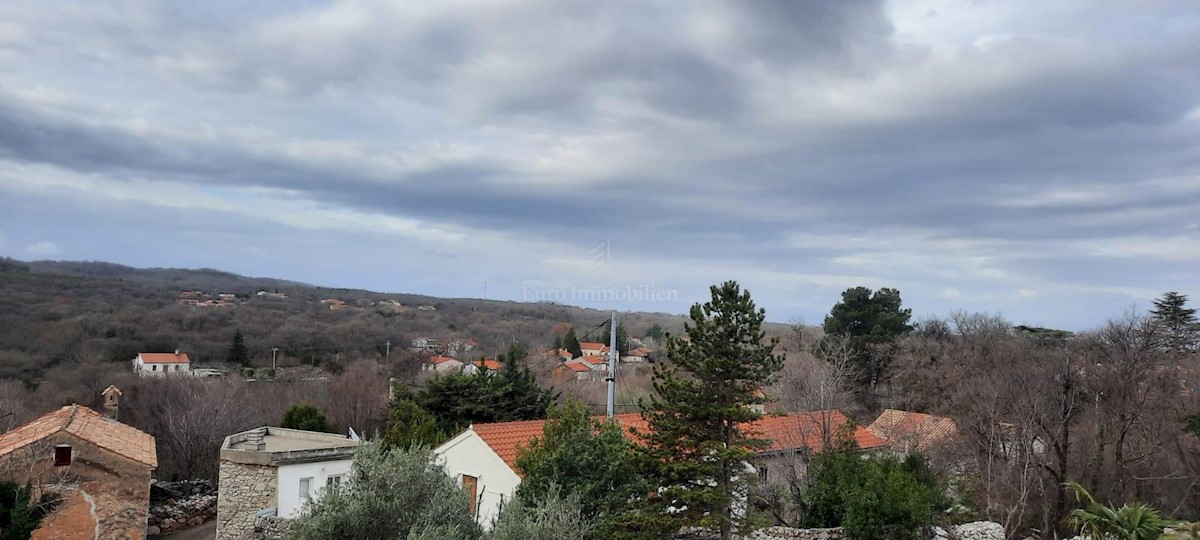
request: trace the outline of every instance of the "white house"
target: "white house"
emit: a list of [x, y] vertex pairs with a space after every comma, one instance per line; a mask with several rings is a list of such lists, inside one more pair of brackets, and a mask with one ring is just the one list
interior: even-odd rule
[[261, 427], [226, 437], [220, 449], [220, 459], [217, 522], [217, 540], [241, 539], [252, 533], [256, 515], [264, 514], [289, 519], [298, 517], [307, 501], [319, 499], [324, 489], [338, 485], [351, 470], [354, 452], [360, 441], [341, 435], [272, 427]]
[[580, 342], [579, 344], [583, 357], [607, 357], [609, 352], [609, 347], [603, 343], [595, 342]]
[[137, 357], [132, 360], [133, 371], [140, 376], [162, 377], [168, 375], [176, 375], [191, 376], [190, 360], [187, 354], [177, 350], [172, 353], [139, 353]]
[[[518, 448], [526, 446], [543, 433], [544, 420], [534, 420], [473, 425], [433, 451], [438, 463], [458, 482], [471, 501], [471, 509], [478, 523], [489, 529], [503, 505], [514, 496], [522, 478], [516, 466]], [[783, 464], [788, 464], [811, 451], [820, 452], [824, 447], [821, 427], [834, 434], [844, 427], [853, 427], [853, 437], [862, 451], [875, 451], [886, 446], [886, 441], [862, 427], [855, 427], [840, 411], [830, 410], [764, 416], [759, 420], [743, 425], [744, 429], [758, 437], [769, 439], [773, 442], [749, 460], [753, 471], [766, 481], [775, 481], [784, 470]], [[648, 430], [647, 424], [639, 413], [616, 414], [614, 419], [623, 429], [634, 428], [640, 431]]]

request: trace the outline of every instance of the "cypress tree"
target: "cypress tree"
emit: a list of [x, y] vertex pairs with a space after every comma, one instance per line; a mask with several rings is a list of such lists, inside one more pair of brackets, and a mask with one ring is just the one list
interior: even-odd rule
[[243, 366], [248, 366], [250, 362], [248, 349], [244, 342], [244, 338], [239, 328], [236, 331], [227, 353], [227, 363]]
[[563, 343], [563, 348], [567, 349], [573, 356], [575, 359], [583, 355], [582, 350], [574, 328], [571, 327], [564, 338]]

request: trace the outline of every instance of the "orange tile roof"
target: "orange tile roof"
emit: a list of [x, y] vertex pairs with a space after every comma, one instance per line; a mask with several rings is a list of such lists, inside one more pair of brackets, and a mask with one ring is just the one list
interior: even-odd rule
[[[750, 423], [745, 430], [754, 437], [771, 439], [773, 443], [760, 453], [809, 448], [819, 452], [824, 449], [820, 428], [827, 421], [834, 429], [851, 421], [841, 412], [833, 410], [765, 416], [761, 419]], [[519, 448], [525, 446], [542, 435], [545, 420], [474, 424], [470, 428], [516, 472], [515, 462]], [[859, 447], [864, 450], [877, 448], [887, 445], [886, 441], [862, 427], [856, 427], [854, 438]], [[625, 429], [631, 428], [643, 432], [648, 431], [648, 424], [640, 413], [622, 413], [614, 416], [614, 420]]]
[[576, 361], [586, 362], [592, 364], [604, 364], [608, 363], [608, 359], [606, 357], [592, 356], [582, 356]]
[[496, 360], [492, 359], [484, 359], [471, 362], [477, 367], [485, 367], [489, 370], [499, 370], [502, 366], [500, 362]]
[[596, 342], [579, 342], [581, 350], [604, 350], [608, 348], [608, 346], [602, 343]]
[[953, 419], [915, 412], [891, 409], [887, 409], [867, 428], [873, 433], [887, 440], [895, 442], [904, 442], [914, 445], [917, 450], [927, 451], [931, 446], [944, 441], [957, 435], [957, 429]]
[[5, 455], [15, 450], [46, 438], [58, 432], [63, 431], [120, 455], [153, 468], [157, 467], [156, 447], [154, 437], [137, 429], [109, 418], [98, 412], [80, 405], [69, 405], [45, 415], [27, 424], [0, 435], [0, 455]]
[[429, 358], [429, 363], [434, 364], [440, 364], [451, 361], [457, 361], [457, 359], [447, 356], [443, 356], [439, 355], [437, 356], [433, 356]]
[[146, 353], [144, 352], [139, 354], [144, 363], [190, 363], [190, 359], [186, 353], [181, 353], [177, 354], [173, 353]]
[[591, 368], [583, 363], [578, 361], [574, 361], [565, 363], [562, 365], [576, 372], [584, 372], [591, 371]]

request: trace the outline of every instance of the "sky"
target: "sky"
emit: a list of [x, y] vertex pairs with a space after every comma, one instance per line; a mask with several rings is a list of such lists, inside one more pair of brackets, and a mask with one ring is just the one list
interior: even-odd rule
[[200, 2], [8, 0], [0, 4], [0, 254], [19, 259], [101, 260], [142, 267], [205, 267], [329, 286], [457, 297], [546, 301], [622, 310], [680, 312], [708, 296], [708, 286], [733, 278], [749, 289], [772, 321], [818, 324], [848, 286], [897, 287], [917, 319], [961, 310], [1000, 313], [1015, 323], [1078, 330], [1093, 328], [1172, 289], [1200, 299], [1200, 8], [1190, 2], [923, 0], [896, 1], [513, 0]]

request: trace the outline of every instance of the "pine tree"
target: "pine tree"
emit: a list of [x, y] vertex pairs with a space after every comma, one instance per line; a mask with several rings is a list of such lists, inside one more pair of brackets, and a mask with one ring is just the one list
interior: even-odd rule
[[248, 366], [250, 362], [248, 349], [244, 342], [244, 338], [239, 328], [236, 331], [227, 353], [227, 363], [243, 366]]
[[563, 340], [563, 348], [567, 349], [575, 359], [583, 355], [581, 347], [575, 331], [572, 326], [567, 332]]
[[[628, 350], [628, 337], [626, 329], [622, 323], [617, 323], [617, 338], [616, 340], [617, 350], [622, 353]], [[609, 329], [607, 326], [601, 338], [601, 343], [607, 344], [611, 343], [611, 334]]]
[[331, 432], [329, 424], [325, 415], [316, 406], [309, 404], [298, 404], [292, 406], [286, 411], [281, 423], [281, 427], [285, 428], [321, 432]]
[[1189, 296], [1173, 292], [1166, 292], [1160, 299], [1154, 300], [1154, 307], [1151, 311], [1153, 320], [1158, 324], [1165, 334], [1164, 341], [1168, 350], [1177, 353], [1183, 353], [1192, 352], [1200, 349], [1200, 323], [1196, 315], [1197, 309], [1185, 307]]
[[903, 309], [900, 293], [897, 289], [882, 288], [874, 292], [865, 287], [854, 287], [843, 292], [841, 301], [834, 306], [824, 321], [824, 330], [827, 336], [842, 335], [848, 336], [854, 351], [853, 364], [857, 378], [858, 389], [869, 394], [886, 378], [890, 365], [890, 358], [876, 350], [872, 350], [872, 346], [887, 343], [911, 331], [914, 327], [909, 324], [911, 309]]
[[773, 352], [779, 340], [767, 340], [762, 329], [765, 314], [733, 280], [711, 288], [712, 301], [691, 307], [686, 339], [667, 335], [667, 359], [655, 366], [653, 374], [654, 394], [640, 406], [649, 426], [639, 450], [645, 473], [653, 488], [638, 511], [632, 514], [629, 528], [653, 538], [673, 535], [680, 526], [697, 523], [718, 528], [723, 539], [730, 539], [735, 520], [734, 501], [746, 493], [745, 460], [770, 443], [738, 428], [741, 424], [762, 418], [751, 406], [766, 403], [758, 390], [774, 381], [784, 359]]

